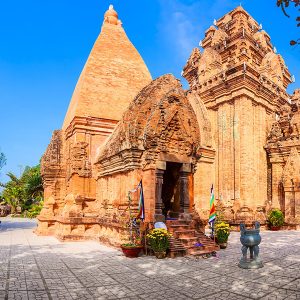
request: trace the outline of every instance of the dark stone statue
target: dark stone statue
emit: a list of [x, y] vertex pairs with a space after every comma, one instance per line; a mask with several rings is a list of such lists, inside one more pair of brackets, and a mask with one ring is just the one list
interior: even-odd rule
[[[243, 246], [242, 247], [242, 257], [239, 263], [239, 267], [246, 269], [252, 269], [259, 268], [263, 267], [263, 264], [259, 257], [259, 245], [261, 241], [260, 230], [260, 223], [256, 221], [255, 224], [255, 228], [253, 229], [246, 229], [245, 224], [240, 224], [240, 229], [241, 235], [240, 240]], [[247, 258], [247, 253], [249, 247], [250, 256], [251, 257]]]

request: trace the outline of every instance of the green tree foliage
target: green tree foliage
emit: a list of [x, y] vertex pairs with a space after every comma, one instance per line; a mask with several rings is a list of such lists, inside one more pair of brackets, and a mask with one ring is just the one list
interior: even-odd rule
[[43, 195], [43, 185], [42, 178], [40, 172], [40, 165], [39, 165], [29, 168], [25, 168], [25, 170], [22, 176], [22, 177], [24, 181], [24, 189], [26, 196], [31, 198], [38, 199], [42, 199]]
[[40, 203], [34, 204], [32, 205], [28, 212], [27, 217], [32, 218], [33, 218], [37, 217], [40, 213], [43, 207], [43, 201], [38, 202]]
[[16, 211], [17, 207], [21, 207], [22, 211], [30, 210], [33, 205], [38, 205], [43, 199], [43, 191], [42, 180], [40, 172], [40, 165], [32, 167], [26, 167], [23, 173], [19, 178], [14, 174], [10, 172], [6, 174], [10, 180], [5, 184], [0, 184], [4, 188], [1, 195], [4, 203], [9, 204], [12, 208], [12, 214]]
[[[300, 10], [298, 7], [300, 7], [300, 0], [277, 0], [277, 6], [281, 8], [284, 14], [288, 17], [290, 17], [288, 13], [287, 14], [287, 9], [290, 5], [294, 5], [294, 6], [296, 9], [297, 7], [299, 12]], [[290, 41], [290, 45], [300, 45], [300, 38], [298, 38], [298, 39]], [[297, 27], [300, 27], [300, 16], [298, 16], [296, 17]]]

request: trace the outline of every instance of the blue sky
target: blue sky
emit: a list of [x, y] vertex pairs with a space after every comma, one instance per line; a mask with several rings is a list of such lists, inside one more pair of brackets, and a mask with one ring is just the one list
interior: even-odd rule
[[[0, 3], [0, 107], [1, 111], [0, 126], [0, 147], [7, 157], [7, 164], [1, 173], [0, 180], [5, 181], [5, 172], [12, 171], [19, 175], [21, 170], [27, 165], [36, 165], [50, 140], [52, 131], [61, 127], [75, 85], [94, 42], [100, 31], [104, 13], [112, 3], [119, 14], [127, 34], [141, 54], [154, 78], [166, 73], [173, 73], [178, 78], [193, 47], [196, 47], [204, 35], [204, 31], [217, 19], [240, 4], [241, 1], [227, 0], [147, 0], [143, 1], [131, 0], [122, 1], [90, 0], [44, 0], [9, 0]], [[290, 71], [296, 78], [296, 83], [289, 87], [289, 92], [300, 86], [300, 47], [289, 47], [289, 40], [300, 36], [300, 32], [293, 18], [287, 19], [275, 4], [277, 0], [243, 0], [242, 5], [263, 27], [270, 35], [273, 43], [283, 56]], [[291, 16], [295, 17], [296, 10]]]

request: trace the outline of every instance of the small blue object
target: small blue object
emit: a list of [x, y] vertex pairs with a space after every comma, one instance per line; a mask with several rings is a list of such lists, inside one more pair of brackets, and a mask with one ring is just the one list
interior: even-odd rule
[[155, 229], [156, 228], [160, 228], [167, 229], [167, 227], [165, 223], [163, 222], [157, 222], [155, 223], [154, 224]]
[[196, 247], [200, 247], [205, 246], [203, 244], [199, 243], [195, 243], [194, 247], [195, 246]]

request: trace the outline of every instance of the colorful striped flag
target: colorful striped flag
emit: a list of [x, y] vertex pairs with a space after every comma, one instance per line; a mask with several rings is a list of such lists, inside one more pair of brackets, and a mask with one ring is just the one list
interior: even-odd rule
[[139, 200], [138, 214], [136, 218], [139, 219], [141, 219], [143, 221], [145, 218], [145, 214], [144, 201], [144, 197], [143, 190], [142, 179], [137, 187], [138, 190], [140, 191]]
[[216, 212], [214, 202], [215, 198], [214, 195], [214, 191], [213, 186], [212, 184], [211, 190], [210, 207], [210, 213], [208, 223], [213, 223], [215, 221], [216, 217]]

